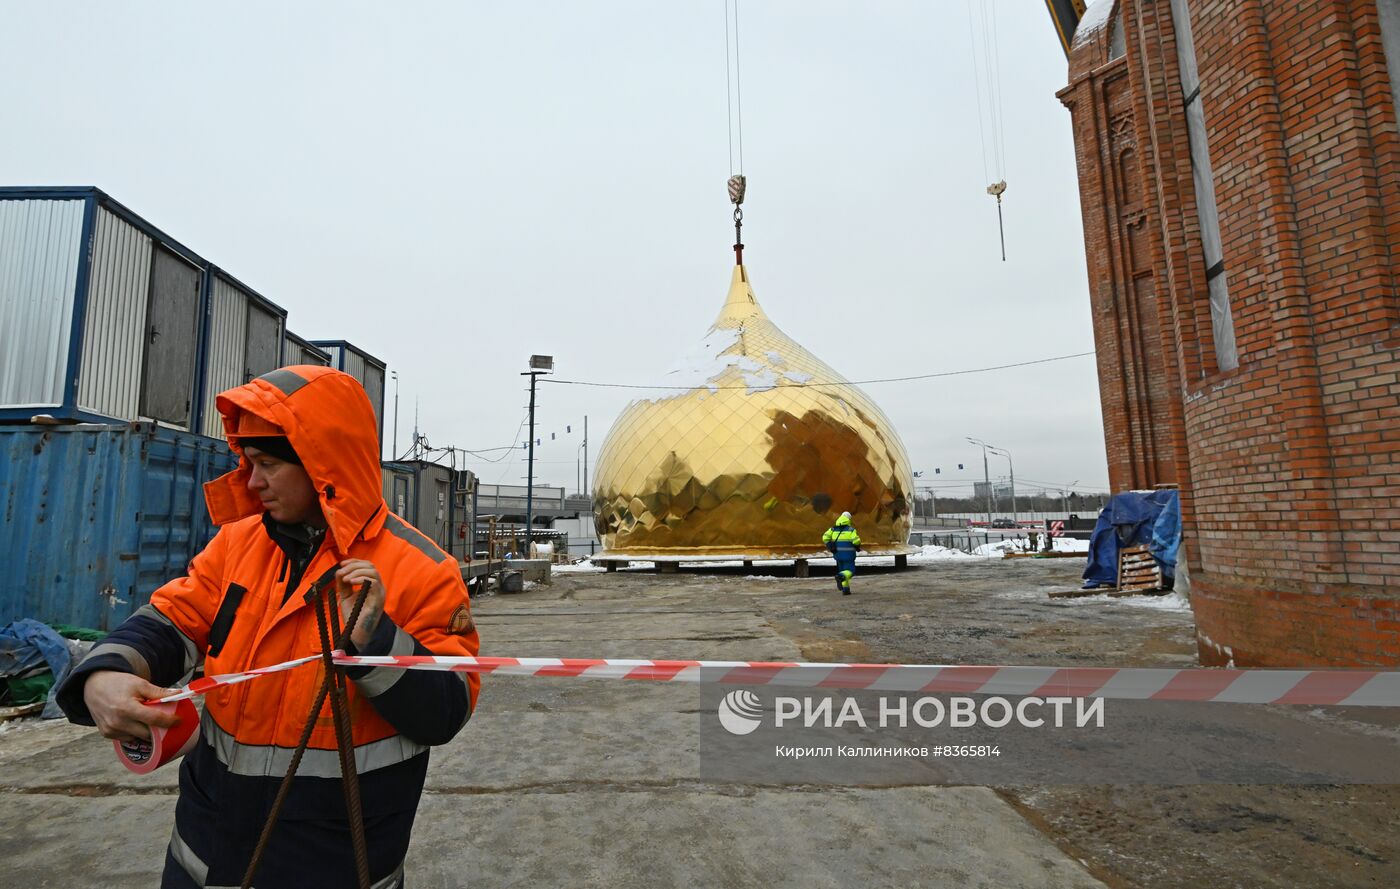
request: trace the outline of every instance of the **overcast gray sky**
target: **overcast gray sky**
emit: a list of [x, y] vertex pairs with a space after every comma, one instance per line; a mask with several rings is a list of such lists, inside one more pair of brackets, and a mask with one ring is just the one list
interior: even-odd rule
[[[560, 379], [655, 384], [677, 354], [700, 340], [722, 304], [732, 266], [723, 2], [243, 3], [216, 10], [199, 3], [8, 3], [0, 79], [8, 85], [0, 163], [4, 184], [96, 185], [289, 311], [289, 329], [309, 338], [350, 339], [400, 373], [399, 444], [407, 446], [416, 404], [431, 443], [482, 449], [512, 444], [527, 402], [518, 373], [531, 353], [554, 354]], [[1066, 82], [1066, 63], [1041, 3], [996, 5], [1006, 152], [1007, 263], [999, 262], [995, 205], [986, 188], [966, 2], [744, 2], [740, 6], [747, 266], [761, 304], [784, 331], [852, 380], [962, 370], [1092, 350], [1093, 344], [1069, 115], [1053, 94]], [[1107, 487], [1096, 373], [1092, 357], [1018, 370], [866, 387], [899, 429], [915, 467], [946, 482], [981, 478], [980, 451], [963, 440], [970, 434], [1012, 451], [1019, 488], [1078, 480], [1081, 491]], [[624, 390], [541, 385], [539, 478], [574, 488], [580, 424], [589, 415], [593, 456], [628, 397]], [[524, 456], [473, 465], [485, 482], [524, 483]]]

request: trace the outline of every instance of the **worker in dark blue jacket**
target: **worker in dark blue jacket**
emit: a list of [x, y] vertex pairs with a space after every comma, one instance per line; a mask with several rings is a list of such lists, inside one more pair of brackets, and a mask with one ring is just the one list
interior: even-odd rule
[[856, 553], [861, 550], [861, 538], [852, 524], [851, 513], [843, 512], [834, 525], [823, 534], [823, 542], [827, 549], [834, 554], [837, 563], [836, 582], [843, 595], [850, 595], [850, 581], [854, 573]]

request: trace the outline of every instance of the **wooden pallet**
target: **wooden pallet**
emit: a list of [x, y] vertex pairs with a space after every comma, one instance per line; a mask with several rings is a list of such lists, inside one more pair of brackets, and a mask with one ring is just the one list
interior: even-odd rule
[[1161, 567], [1145, 545], [1122, 548], [1119, 552], [1117, 594], [1124, 595], [1160, 589], [1162, 585]]

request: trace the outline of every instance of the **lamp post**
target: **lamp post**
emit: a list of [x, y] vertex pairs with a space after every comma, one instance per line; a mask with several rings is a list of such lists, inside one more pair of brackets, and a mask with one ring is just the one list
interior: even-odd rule
[[579, 495], [592, 497], [588, 490], [588, 418], [585, 414], [583, 428], [583, 440], [576, 450], [576, 483]]
[[920, 517], [919, 512], [919, 498], [918, 494], [919, 490], [918, 480], [922, 477], [923, 471], [913, 471], [912, 475], [914, 487], [913, 488], [913, 519], [916, 526]]
[[394, 408], [393, 435], [390, 458], [393, 460], [398, 460], [397, 443], [398, 413], [399, 393], [399, 376], [397, 371], [391, 371], [391, 375], [394, 385]]
[[1067, 488], [1062, 490], [1062, 500], [1067, 521], [1069, 516], [1068, 501], [1068, 497], [1070, 492], [1079, 480], [1074, 480]]
[[992, 492], [990, 482], [987, 455], [987, 450], [992, 447], [985, 442], [966, 436], [966, 440], [981, 447], [983, 451], [984, 463], [984, 478], [987, 513], [987, 525], [990, 529], [992, 522]]
[[529, 362], [530, 370], [521, 374], [530, 377], [530, 392], [528, 414], [529, 433], [528, 444], [527, 473], [526, 558], [531, 556], [531, 541], [533, 529], [533, 464], [535, 441], [535, 417], [536, 385], [538, 376], [553, 372], [553, 356], [532, 355]]
[[1017, 510], [1014, 475], [1014, 468], [1010, 453], [1004, 449], [989, 446], [989, 450], [1007, 458], [1009, 467], [1013, 521], [1017, 521], [1018, 515]]

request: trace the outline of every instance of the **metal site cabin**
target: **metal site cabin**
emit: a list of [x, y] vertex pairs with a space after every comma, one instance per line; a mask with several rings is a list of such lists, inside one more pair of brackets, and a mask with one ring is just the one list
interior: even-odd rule
[[[2, 187], [0, 191], [0, 405], [0, 497], [12, 506], [0, 519], [0, 548], [19, 569], [0, 573], [0, 624], [22, 616], [110, 629], [143, 604], [160, 584], [183, 573], [189, 561], [214, 535], [202, 497], [202, 484], [236, 467], [213, 402], [217, 393], [288, 364], [332, 364], [334, 353], [286, 330], [286, 311], [95, 187]], [[360, 373], [382, 422], [384, 363], [356, 349]]]

